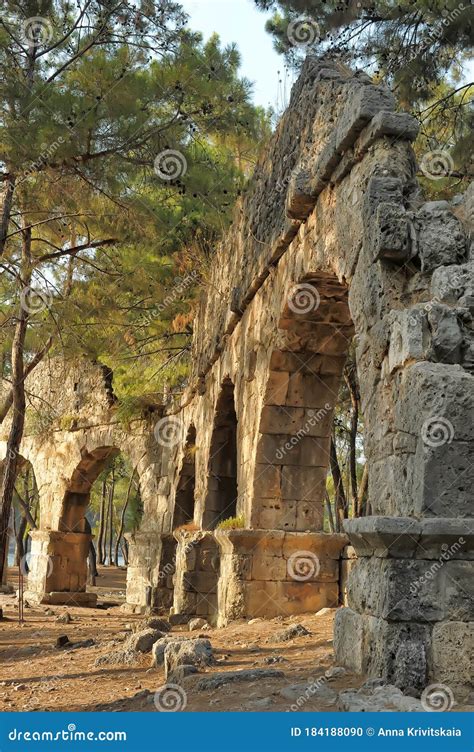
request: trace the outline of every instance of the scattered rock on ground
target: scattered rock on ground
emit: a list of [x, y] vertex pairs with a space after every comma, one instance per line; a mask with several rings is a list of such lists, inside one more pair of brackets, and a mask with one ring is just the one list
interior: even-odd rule
[[250, 619], [247, 623], [250, 625], [252, 625], [260, 622], [264, 620], [260, 617], [255, 617], [257, 618]]
[[273, 703], [272, 697], [265, 697], [263, 698], [259, 698], [251, 700], [246, 703], [246, 707], [249, 709], [260, 710], [264, 708], [270, 707]]
[[354, 712], [424, 712], [424, 707], [420, 701], [412, 697], [408, 697], [403, 694], [400, 689], [392, 685], [385, 685], [374, 686], [363, 686], [358, 690], [352, 690], [344, 691], [339, 694], [339, 703], [341, 711]]
[[198, 673], [198, 669], [195, 665], [184, 664], [176, 667], [167, 677], [167, 682], [170, 683], [180, 684], [185, 677]]
[[209, 628], [209, 626], [206, 620], [201, 618], [194, 618], [189, 621], [188, 626], [189, 631], [192, 631], [202, 629]]
[[290, 626], [283, 630], [277, 632], [267, 641], [281, 642], [285, 642], [300, 636], [307, 636], [311, 634], [302, 624], [296, 624]]
[[63, 623], [67, 624], [71, 622], [73, 620], [72, 619], [71, 615], [67, 612], [56, 617], [56, 622], [59, 623]]
[[127, 647], [132, 650], [139, 652], [146, 653], [151, 652], [154, 643], [165, 635], [163, 632], [156, 629], [150, 628], [137, 632], [129, 637]]
[[154, 643], [152, 647], [152, 666], [158, 667], [164, 664], [164, 654], [166, 646], [170, 641], [175, 641], [175, 642], [187, 640], [189, 639], [187, 635], [175, 635], [171, 636], [166, 636], [161, 638]]
[[85, 639], [87, 640], [80, 641], [73, 643], [69, 643], [65, 646], [69, 649], [86, 648], [91, 647], [95, 645], [95, 643], [93, 639]]
[[247, 670], [232, 671], [217, 673], [211, 676], [200, 679], [195, 687], [199, 691], [214, 690], [230, 682], [236, 682], [251, 681], [269, 678], [284, 678], [284, 671], [273, 669], [251, 669]]
[[139, 652], [129, 649], [125, 649], [110, 652], [98, 657], [95, 662], [94, 666], [111, 665], [131, 665], [135, 663], [139, 656]]
[[144, 628], [148, 628], [158, 630], [166, 633], [171, 630], [171, 625], [169, 621], [161, 618], [156, 617], [152, 617], [145, 620]]
[[198, 667], [212, 665], [215, 661], [211, 644], [208, 639], [191, 639], [182, 641], [169, 641], [165, 648], [164, 654], [165, 672], [166, 677], [175, 670], [177, 666], [186, 664]]
[[62, 648], [70, 644], [70, 643], [69, 639], [67, 635], [61, 635], [56, 639], [55, 646], [57, 648]]
[[171, 626], [187, 624], [192, 617], [190, 615], [184, 614], [173, 614], [169, 616], [169, 622]]
[[296, 703], [299, 707], [303, 707], [306, 702], [312, 699], [316, 699], [321, 702], [332, 705], [336, 703], [338, 696], [334, 690], [327, 686], [325, 679], [314, 680], [310, 680], [305, 683], [296, 684], [283, 687], [280, 691], [280, 695], [291, 702]]
[[281, 656], [269, 656], [265, 658], [264, 657], [263, 663], [270, 665], [276, 663], [280, 663], [286, 661], [286, 659]]
[[329, 680], [339, 678], [347, 674], [347, 670], [343, 667], [335, 666], [325, 671], [325, 677]]

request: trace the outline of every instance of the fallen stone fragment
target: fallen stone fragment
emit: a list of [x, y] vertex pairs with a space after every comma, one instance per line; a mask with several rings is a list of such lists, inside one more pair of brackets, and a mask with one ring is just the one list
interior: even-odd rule
[[420, 701], [412, 697], [408, 697], [403, 694], [400, 689], [392, 685], [383, 685], [374, 687], [364, 686], [357, 690], [350, 690], [339, 693], [339, 703], [341, 711], [353, 712], [423, 712], [425, 709]]
[[334, 666], [329, 669], [325, 672], [325, 676], [327, 680], [339, 678], [347, 674], [347, 670], [343, 667], [339, 666]]
[[242, 682], [251, 681], [269, 678], [284, 678], [284, 671], [273, 669], [248, 669], [250, 670], [232, 671], [217, 673], [210, 677], [205, 677], [199, 680], [196, 686], [197, 691], [214, 690], [228, 683], [235, 682]]
[[188, 626], [189, 631], [193, 631], [196, 630], [209, 628], [209, 626], [206, 620], [201, 618], [194, 618], [189, 621]]
[[95, 662], [94, 666], [111, 665], [131, 665], [136, 662], [140, 654], [136, 651], [128, 649], [123, 649], [125, 650], [112, 651], [103, 655], [98, 657]]
[[55, 646], [57, 648], [62, 648], [70, 644], [70, 643], [69, 639], [67, 635], [61, 635], [56, 639]]
[[311, 634], [303, 625], [299, 624], [294, 624], [283, 630], [277, 632], [267, 641], [280, 642], [285, 642], [300, 636], [307, 636]]
[[158, 667], [164, 664], [164, 654], [166, 646], [170, 641], [182, 641], [190, 639], [185, 635], [175, 635], [171, 636], [166, 636], [161, 638], [153, 645], [152, 650], [152, 666]]
[[129, 637], [127, 647], [134, 651], [145, 653], [151, 652], [154, 643], [165, 635], [162, 631], [155, 629], [149, 628], [136, 633]]
[[165, 677], [174, 671], [179, 665], [190, 665], [199, 667], [211, 665], [215, 663], [215, 659], [210, 641], [206, 639], [191, 639], [182, 641], [171, 641], [166, 645], [164, 653]]
[[67, 624], [71, 622], [73, 620], [68, 612], [65, 612], [65, 613], [58, 616], [55, 621], [58, 623], [63, 623]]

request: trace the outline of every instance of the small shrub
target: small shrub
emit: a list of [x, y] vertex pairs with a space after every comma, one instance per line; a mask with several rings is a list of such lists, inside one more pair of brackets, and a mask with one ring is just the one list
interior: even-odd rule
[[240, 529], [245, 527], [245, 521], [243, 515], [238, 515], [240, 516], [232, 517], [228, 518], [220, 522], [217, 526], [217, 530], [227, 530]]

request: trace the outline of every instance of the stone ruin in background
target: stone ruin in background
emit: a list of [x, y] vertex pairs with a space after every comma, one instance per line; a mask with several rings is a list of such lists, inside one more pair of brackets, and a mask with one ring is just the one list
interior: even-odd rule
[[[289, 105], [235, 215], [234, 223], [222, 244], [195, 323], [192, 375], [180, 409], [124, 426], [118, 422], [111, 387], [100, 365], [53, 361], [38, 368], [28, 382], [29, 391], [51, 400], [62, 416], [74, 416], [68, 427], [56, 420], [46, 438], [26, 434], [21, 455], [32, 463], [41, 498], [40, 529], [32, 533], [34, 567], [28, 579], [29, 597], [45, 602], [93, 603], [94, 596], [86, 592], [88, 536], [82, 527], [91, 487], [109, 456], [122, 450], [137, 469], [145, 514], [139, 531], [129, 535], [130, 562], [127, 573], [127, 604], [132, 610], [171, 609], [185, 620], [197, 614], [220, 626], [236, 618], [297, 614], [346, 603], [336, 613], [334, 641], [337, 661], [358, 672], [382, 677], [403, 688], [424, 688], [429, 681], [445, 681], [462, 700], [467, 694], [472, 673], [473, 622], [474, 352], [474, 265], [470, 240], [474, 203], [473, 188], [453, 205], [443, 201], [425, 203], [415, 177], [416, 166], [411, 146], [418, 124], [409, 114], [399, 112], [388, 89], [339, 65], [308, 59], [293, 91]], [[323, 532], [323, 509], [332, 422], [343, 366], [351, 342], [355, 342], [364, 426], [364, 451], [368, 463], [370, 516], [346, 521], [344, 535]], [[238, 518], [238, 530], [215, 529], [228, 517]]]

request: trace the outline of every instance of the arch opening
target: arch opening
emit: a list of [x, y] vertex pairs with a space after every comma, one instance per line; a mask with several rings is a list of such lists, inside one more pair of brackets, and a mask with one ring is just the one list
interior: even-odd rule
[[208, 487], [203, 518], [203, 528], [207, 530], [215, 529], [223, 520], [236, 516], [238, 495], [237, 472], [237, 417], [235, 409], [234, 384], [227, 378], [223, 383], [220, 395], [217, 402], [210, 449], [210, 455], [208, 467]]
[[331, 439], [333, 431], [333, 419], [345, 362], [353, 336], [353, 326], [348, 303], [348, 288], [333, 275], [319, 274], [306, 277], [289, 292], [279, 323], [279, 329], [284, 333], [279, 350], [275, 349], [271, 356], [268, 379], [259, 430], [252, 513], [252, 526], [263, 529], [282, 529], [290, 532], [323, 531], [325, 522], [326, 485], [328, 470], [331, 466]]
[[194, 518], [195, 496], [195, 462], [196, 440], [196, 431], [194, 426], [191, 426], [188, 432], [184, 452], [184, 457], [176, 492], [172, 526], [173, 530], [181, 526], [192, 522]]

